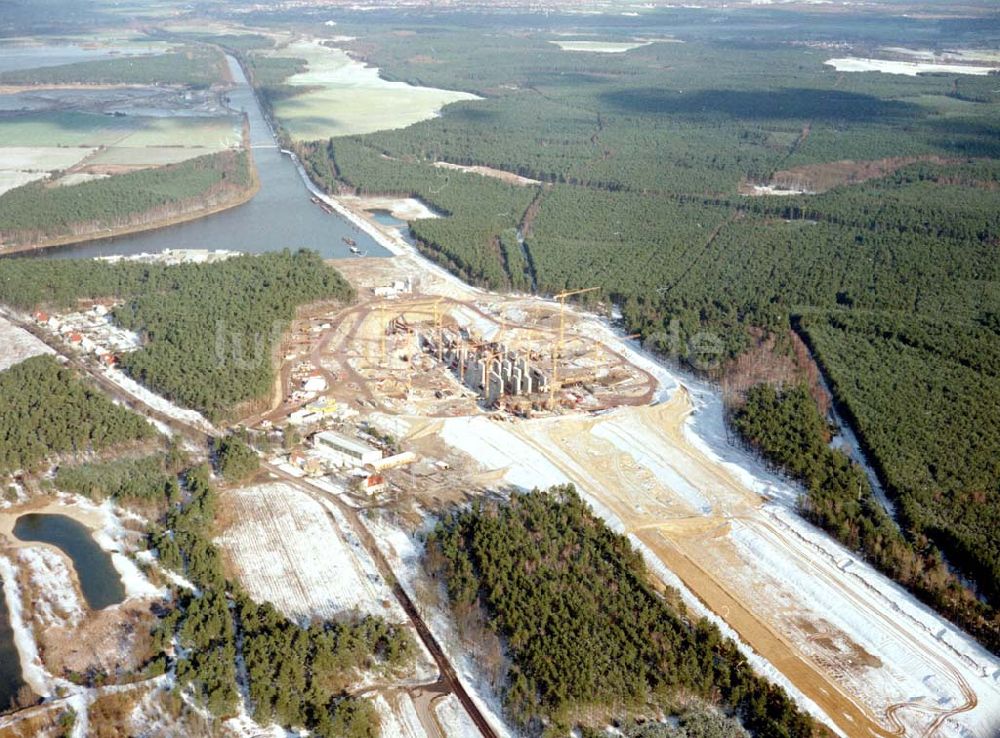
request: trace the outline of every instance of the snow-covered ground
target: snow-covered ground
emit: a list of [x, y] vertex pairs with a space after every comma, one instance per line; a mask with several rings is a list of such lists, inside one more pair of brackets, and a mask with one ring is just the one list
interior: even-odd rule
[[552, 40], [548, 42], [557, 45], [561, 49], [565, 51], [576, 51], [600, 53], [623, 53], [633, 49], [649, 45], [653, 43], [652, 41], [617, 42], [601, 41], [574, 41]]
[[108, 367], [103, 370], [104, 375], [124, 391], [142, 403], [167, 416], [198, 428], [208, 433], [217, 434], [216, 429], [207, 419], [195, 410], [183, 408], [167, 400], [141, 385], [118, 369]]
[[427, 734], [417, 714], [416, 708], [410, 696], [404, 693], [391, 694], [392, 705], [386, 696], [379, 694], [372, 700], [380, 718], [380, 732], [381, 738], [427, 738]]
[[49, 174], [46, 172], [33, 172], [13, 170], [0, 170], [0, 196], [8, 191], [22, 186], [31, 182], [46, 178]]
[[508, 484], [528, 491], [536, 487], [544, 488], [568, 481], [566, 475], [532, 447], [510, 434], [500, 423], [483, 416], [450, 417], [443, 421], [440, 436], [447, 445], [464, 452], [486, 469], [495, 470], [507, 470], [503, 480]]
[[15, 647], [18, 653], [21, 669], [22, 680], [37, 694], [44, 697], [52, 693], [55, 686], [55, 679], [44, 668], [30, 624], [23, 609], [21, 592], [17, 582], [17, 571], [14, 563], [7, 556], [0, 556], [0, 575]]
[[236, 520], [217, 540], [236, 565], [242, 582], [256, 601], [269, 601], [286, 615], [301, 622], [317, 616], [327, 618], [356, 612], [376, 614], [401, 623], [406, 618], [358, 539], [341, 520], [331, 519], [335, 506], [328, 509], [304, 492], [290, 485], [275, 483], [239, 489], [226, 494]]
[[[373, 534], [381, 550], [389, 562], [401, 585], [407, 592], [420, 612], [421, 616], [454, 668], [458, 677], [483, 715], [501, 738], [512, 738], [516, 734], [501, 720], [502, 708], [498, 697], [487, 684], [474, 659], [462, 646], [455, 625], [450, 616], [440, 608], [431, 606], [417, 595], [418, 582], [427, 581], [420, 562], [422, 545], [404, 531], [382, 519], [366, 518], [365, 524]], [[457, 727], [469, 719], [456, 700], [456, 707], [460, 715], [451, 717], [448, 726]], [[454, 734], [464, 736], [478, 734], [473, 731]]]
[[17, 559], [19, 568], [26, 572], [36, 595], [33, 605], [34, 617], [43, 627], [60, 626], [75, 626], [84, 617], [84, 610], [75, 587], [72, 573], [62, 555], [51, 549], [40, 547], [25, 547], [17, 550]]
[[0, 371], [4, 370], [34, 356], [42, 354], [52, 354], [55, 352], [26, 330], [14, 325], [0, 315]]
[[[599, 514], [616, 530], [629, 533], [619, 516], [603, 502], [618, 458], [628, 459], [628, 469], [618, 469], [638, 490], [618, 493], [617, 503], [632, 496], [635, 512], [651, 521], [716, 516], [722, 537], [706, 547], [702, 564], [722, 573], [723, 584], [740, 602], [767, 603], [767, 622], [871, 714], [907, 735], [921, 735], [939, 714], [968, 707], [943, 720], [938, 735], [991, 738], [1000, 727], [1000, 662], [971, 639], [820, 531], [805, 523], [793, 510], [801, 489], [764, 469], [758, 461], [727, 440], [721, 400], [714, 391], [685, 379], [694, 408], [682, 423], [681, 436], [703, 459], [703, 467], [727, 472], [732, 481], [717, 489], [711, 474], [691, 476], [691, 449], [684, 451], [640, 421], [637, 409], [622, 408], [582, 421], [579, 432], [562, 430], [567, 450], [581, 444], [575, 454], [553, 448], [566, 418], [537, 419], [513, 426], [482, 417], [445, 419], [440, 435], [444, 442], [468, 454], [486, 469], [502, 472], [505, 483], [524, 489], [572, 480]], [[805, 708], [830, 725], [831, 720], [767, 661], [743, 646], [756, 668], [787, 688]], [[683, 583], [633, 534], [651, 566], [666, 582], [684, 591]], [[733, 491], [741, 487], [773, 501], [762, 506], [746, 506]], [[707, 610], [688, 592], [689, 605], [702, 614]], [[679, 511], [660, 517], [659, 509]], [[668, 490], [657, 498], [654, 490]]]
[[752, 186], [752, 194], [756, 196], [772, 195], [775, 196], [788, 196], [806, 194], [814, 194], [806, 190], [790, 188], [778, 187], [770, 185], [758, 185], [756, 184]]
[[912, 62], [869, 58], [845, 57], [826, 60], [825, 64], [831, 66], [839, 72], [867, 72], [871, 71], [910, 76], [933, 73], [960, 74], [983, 76], [1000, 67], [966, 64], [923, 61]]
[[477, 729], [468, 714], [462, 707], [456, 695], [450, 694], [434, 704], [434, 710], [439, 724], [448, 738], [462, 738], [477, 735]]

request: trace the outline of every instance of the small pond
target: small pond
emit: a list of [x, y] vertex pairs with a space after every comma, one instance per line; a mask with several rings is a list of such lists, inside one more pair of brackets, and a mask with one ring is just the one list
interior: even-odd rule
[[17, 518], [13, 533], [19, 540], [29, 542], [43, 542], [57, 547], [71, 559], [77, 574], [83, 595], [89, 607], [94, 611], [122, 602], [125, 598], [125, 591], [120, 576], [114, 567], [110, 554], [99, 547], [88, 528], [72, 518], [64, 515], [32, 513]]

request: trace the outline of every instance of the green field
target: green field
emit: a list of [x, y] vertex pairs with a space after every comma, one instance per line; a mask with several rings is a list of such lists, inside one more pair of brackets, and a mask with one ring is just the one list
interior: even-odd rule
[[308, 63], [308, 69], [287, 79], [286, 84], [303, 88], [303, 92], [277, 100], [274, 105], [276, 115], [295, 139], [306, 140], [403, 127], [433, 116], [446, 104], [475, 97], [466, 93], [415, 86], [381, 79], [377, 71], [351, 59], [345, 52], [309, 42], [297, 42], [279, 50], [280, 57], [302, 58]]
[[240, 144], [241, 124], [237, 117], [193, 117], [111, 116], [93, 113], [68, 111], [59, 112], [0, 114], [0, 140], [3, 146], [36, 146], [89, 147], [118, 145], [132, 147], [157, 146], [184, 146], [224, 148]]
[[196, 87], [206, 87], [224, 82], [229, 78], [224, 58], [217, 50], [203, 46], [190, 46], [166, 53], [86, 61], [60, 65], [17, 70], [0, 73], [0, 84], [21, 85], [99, 84], [140, 85], [155, 84], [169, 84]]

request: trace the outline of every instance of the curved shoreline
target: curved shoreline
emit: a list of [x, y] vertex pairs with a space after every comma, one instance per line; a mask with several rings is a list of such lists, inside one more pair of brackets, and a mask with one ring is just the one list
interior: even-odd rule
[[246, 147], [251, 160], [252, 185], [233, 199], [210, 208], [194, 210], [150, 223], [133, 225], [110, 229], [83, 236], [75, 235], [53, 238], [34, 244], [17, 246], [0, 250], [0, 258], [10, 255], [30, 253], [56, 247], [83, 244], [144, 232], [159, 230], [213, 215], [242, 205], [252, 200], [260, 190], [260, 182], [256, 167], [253, 162], [252, 149]]

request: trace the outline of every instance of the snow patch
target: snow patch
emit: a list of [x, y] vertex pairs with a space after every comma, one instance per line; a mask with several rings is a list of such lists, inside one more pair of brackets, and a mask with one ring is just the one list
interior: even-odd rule
[[23, 680], [34, 692], [44, 698], [52, 695], [55, 679], [44, 669], [32, 629], [25, 619], [20, 589], [17, 583], [16, 570], [12, 562], [6, 556], [0, 556], [0, 577], [2, 581], [14, 643], [18, 652]]
[[440, 436], [445, 443], [471, 456], [484, 468], [490, 470], [505, 470], [504, 481], [523, 490], [530, 490], [536, 487], [543, 488], [564, 483], [568, 480], [562, 472], [537, 451], [495, 422], [484, 416], [450, 417], [443, 422]]
[[871, 58], [846, 57], [826, 60], [824, 64], [831, 66], [839, 72], [870, 72], [870, 71], [909, 76], [938, 73], [959, 74], [985, 76], [1000, 67], [950, 63], [897, 61]]
[[53, 350], [26, 330], [14, 325], [4, 318], [0, 317], [0, 368], [1, 372], [31, 357], [43, 354], [55, 354]]
[[73, 575], [62, 556], [52, 549], [40, 547], [26, 547], [17, 549], [17, 557], [20, 564], [26, 571], [36, 595], [33, 605], [33, 613], [36, 620], [44, 627], [77, 625], [84, 616], [84, 611], [74, 585]]

